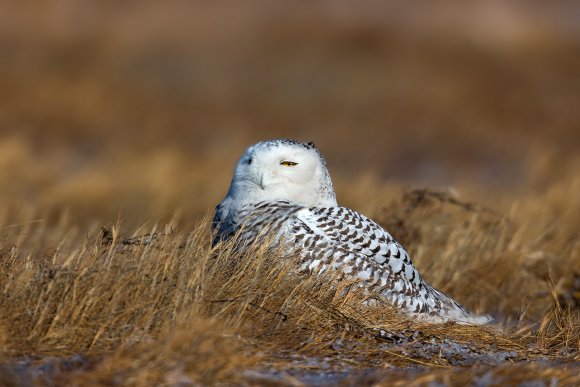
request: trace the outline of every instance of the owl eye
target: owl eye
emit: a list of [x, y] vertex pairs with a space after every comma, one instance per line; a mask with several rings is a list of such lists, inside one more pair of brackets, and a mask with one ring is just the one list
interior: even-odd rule
[[289, 167], [296, 166], [298, 163], [290, 161], [287, 161], [285, 160], [280, 162], [280, 165]]

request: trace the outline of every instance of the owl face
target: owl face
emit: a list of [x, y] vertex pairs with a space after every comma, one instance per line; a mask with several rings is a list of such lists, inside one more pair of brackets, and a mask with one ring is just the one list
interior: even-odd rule
[[289, 140], [269, 140], [254, 145], [248, 148], [237, 163], [232, 183], [232, 187], [237, 197], [246, 201], [285, 200], [306, 206], [317, 205], [336, 205], [336, 200], [329, 202], [328, 189], [333, 190], [324, 160], [314, 144], [305, 144]]

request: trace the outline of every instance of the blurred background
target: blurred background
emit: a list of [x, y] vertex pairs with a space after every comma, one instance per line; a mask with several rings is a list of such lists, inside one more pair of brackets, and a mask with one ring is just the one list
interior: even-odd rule
[[213, 208], [226, 192], [235, 162], [246, 147], [264, 138], [283, 137], [315, 142], [327, 158], [340, 198], [348, 205], [357, 205], [348, 193], [357, 183], [414, 187], [458, 187], [472, 198], [494, 207], [490, 194], [541, 192], [560, 181], [578, 177], [580, 162], [580, 1], [495, 1], [397, 2], [341, 0], [311, 2], [243, 1], [57, 1], [2, 1], [0, 7], [0, 217], [10, 221], [34, 219], [56, 222], [64, 216], [78, 224], [115, 221], [119, 217], [132, 224], [170, 217], [178, 211], [191, 221]]

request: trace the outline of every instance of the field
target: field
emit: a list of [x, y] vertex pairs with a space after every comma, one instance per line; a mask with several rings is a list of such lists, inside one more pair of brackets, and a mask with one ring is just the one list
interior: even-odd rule
[[[5, 2], [0, 5], [0, 374], [0, 385], [432, 385], [580, 385], [580, 8], [572, 2], [528, 3], [487, 2], [403, 5], [348, 1], [294, 6], [270, 3], [125, 2]], [[225, 196], [234, 164], [247, 145], [276, 136], [315, 142], [327, 159], [340, 203], [363, 213], [380, 223], [406, 247], [424, 279], [474, 311], [493, 315], [495, 322], [485, 327], [421, 323], [406, 318], [386, 304], [366, 308], [347, 282], [336, 286], [331, 275], [310, 278], [293, 273], [293, 258], [258, 246], [243, 254], [233, 252], [231, 242], [211, 248], [210, 222], [214, 206]]]

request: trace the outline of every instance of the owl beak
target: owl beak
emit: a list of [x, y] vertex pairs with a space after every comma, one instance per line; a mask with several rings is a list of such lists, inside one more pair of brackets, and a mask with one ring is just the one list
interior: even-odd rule
[[264, 171], [260, 170], [258, 171], [256, 171], [253, 175], [253, 183], [257, 185], [261, 190], [265, 190], [265, 175]]

